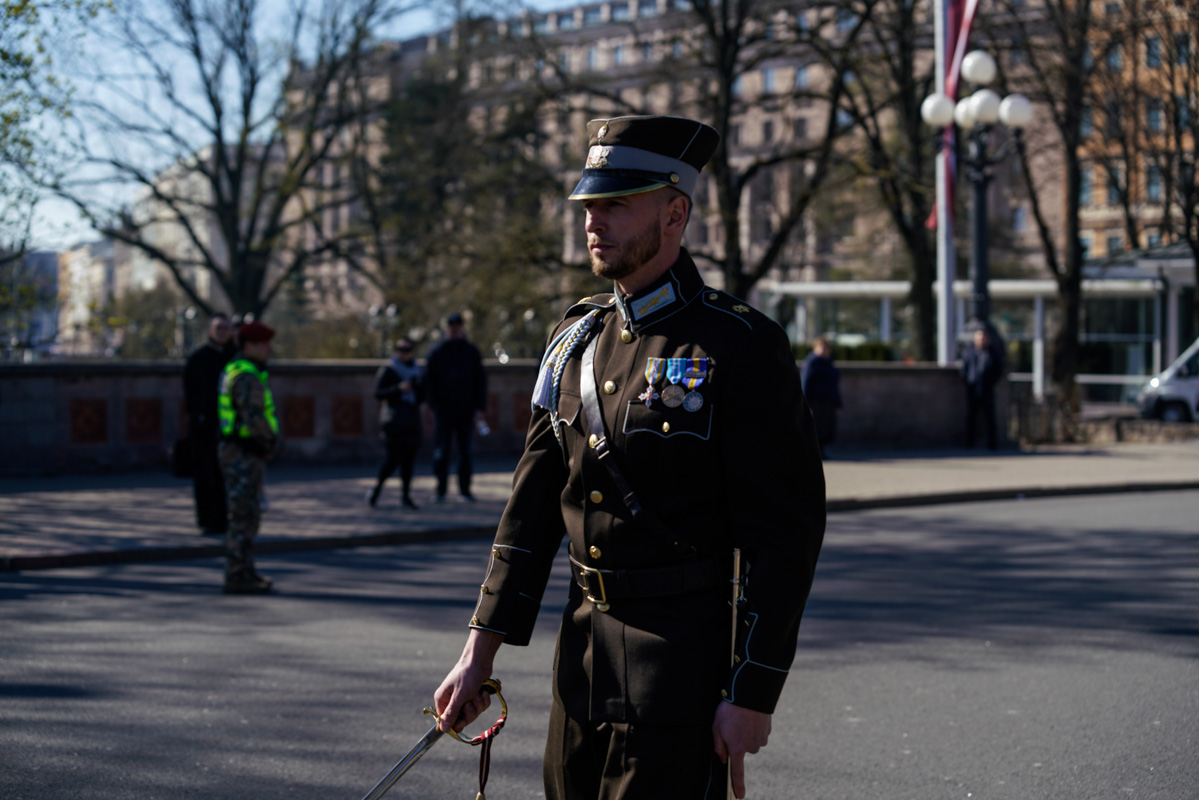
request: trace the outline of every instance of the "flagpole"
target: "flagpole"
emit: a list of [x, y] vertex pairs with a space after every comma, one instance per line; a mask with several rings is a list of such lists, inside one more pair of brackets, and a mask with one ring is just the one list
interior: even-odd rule
[[[938, 149], [935, 165], [937, 225], [936, 237], [937, 249], [937, 278], [940, 288], [937, 299], [937, 361], [940, 366], [947, 366], [955, 360], [955, 301], [953, 289], [955, 273], [954, 233], [952, 211], [949, 206], [949, 161], [951, 154], [946, 146]], [[936, 92], [947, 96], [947, 78], [949, 58], [949, 37], [951, 29], [948, 17], [950, 0], [935, 0], [935, 56]]]

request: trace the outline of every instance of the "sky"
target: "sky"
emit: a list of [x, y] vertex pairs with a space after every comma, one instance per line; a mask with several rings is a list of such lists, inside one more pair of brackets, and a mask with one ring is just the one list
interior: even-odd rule
[[[75, 207], [66, 201], [48, 195], [35, 206], [31, 245], [33, 249], [48, 250], [65, 249], [82, 242], [94, 240], [99, 237], [82, 218]], [[82, 92], [94, 97], [103, 94], [104, 87], [95, 83], [88, 73], [93, 63], [102, 62], [110, 66], [121, 61], [106, 52], [98, 52], [94, 35], [90, 41], [85, 36], [83, 42], [75, 41], [70, 43], [71, 50], [56, 56], [56, 61], [77, 71], [76, 84]], [[442, 22], [431, 10], [420, 10], [403, 15], [380, 31], [380, 38], [402, 40], [421, 35], [437, 28]], [[576, 5], [568, 0], [533, 0], [529, 5], [540, 10], [545, 10]], [[282, 7], [285, 0], [266, 0], [270, 4], [278, 3]]]

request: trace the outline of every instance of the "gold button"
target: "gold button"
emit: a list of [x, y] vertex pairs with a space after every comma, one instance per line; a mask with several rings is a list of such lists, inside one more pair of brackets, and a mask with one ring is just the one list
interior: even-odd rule
[[606, 381], [603, 387], [605, 393], [610, 395], [616, 392], [617, 387], [614, 381], [608, 380], [610, 381]]
[[734, 656], [734, 663], [740, 663], [741, 661], [740, 656]]
[[603, 495], [600, 491], [596, 490], [590, 493], [589, 497], [591, 502], [595, 504], [600, 504], [603, 500]]
[[621, 341], [625, 343], [629, 343], [634, 339], [633, 335], [630, 331], [626, 330], [622, 330], [620, 335]]
[[614, 296], [609, 299], [608, 304], [611, 305], [615, 303], [616, 302], [616, 298]]
[[675, 173], [670, 174], [670, 179], [672, 183], [678, 183], [680, 179], [679, 175]]
[[713, 300], [719, 299], [718, 298], [718, 294], [714, 292], [708, 295], [708, 299]]
[[594, 449], [597, 445], [599, 440], [597, 434], [592, 434], [589, 438], [588, 442], [590, 447]]
[[727, 699], [729, 695], [728, 694], [727, 690], [722, 690], [721, 693], [722, 698], [723, 698]]
[[479, 626], [480, 622], [477, 616], [473, 617], [472, 616], [471, 623], [469, 623], [473, 626]]
[[664, 422], [662, 425], [662, 429], [663, 433], [669, 433], [670, 429], [670, 425], [669, 422]]
[[602, 555], [601, 549], [596, 546], [591, 546], [589, 549], [589, 553], [592, 558], [598, 560]]
[[489, 594], [489, 590], [487, 586], [482, 584], [481, 589], [481, 593], [485, 595]]

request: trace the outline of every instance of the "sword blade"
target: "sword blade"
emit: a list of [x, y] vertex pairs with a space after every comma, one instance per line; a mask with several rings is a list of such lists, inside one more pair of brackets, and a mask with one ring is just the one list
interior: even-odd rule
[[363, 800], [377, 800], [383, 796], [433, 745], [433, 744], [445, 734], [439, 730], [436, 723], [417, 743], [389, 772], [373, 789], [364, 796]]

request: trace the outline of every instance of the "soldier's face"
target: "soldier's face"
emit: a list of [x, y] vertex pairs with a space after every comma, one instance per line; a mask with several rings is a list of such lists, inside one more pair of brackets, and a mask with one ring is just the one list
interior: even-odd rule
[[661, 246], [661, 215], [664, 205], [658, 191], [620, 197], [592, 199], [584, 201], [588, 247], [594, 274], [602, 278], [618, 281], [631, 275], [657, 255]]

